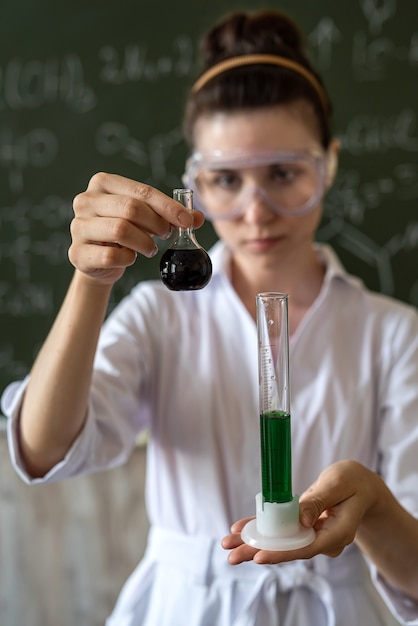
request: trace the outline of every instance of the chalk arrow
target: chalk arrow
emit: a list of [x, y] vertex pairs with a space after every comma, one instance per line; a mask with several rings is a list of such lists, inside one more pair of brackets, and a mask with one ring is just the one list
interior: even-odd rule
[[323, 70], [329, 68], [331, 64], [333, 44], [341, 39], [341, 33], [336, 26], [332, 18], [328, 17], [324, 17], [319, 22], [316, 28], [311, 33], [309, 36], [309, 40], [317, 49], [317, 64], [319, 68]]

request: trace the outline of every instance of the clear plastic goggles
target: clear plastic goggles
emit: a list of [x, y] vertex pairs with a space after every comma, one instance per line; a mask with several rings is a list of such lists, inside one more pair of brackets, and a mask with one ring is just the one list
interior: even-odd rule
[[186, 171], [183, 177], [184, 183], [194, 191], [194, 204], [209, 220], [229, 220], [239, 218], [255, 199], [263, 201], [273, 211], [278, 214], [299, 216], [312, 210], [319, 202], [324, 194], [330, 174], [330, 159], [328, 153], [318, 152], [292, 152], [274, 151], [253, 153], [255, 152], [219, 152], [210, 153], [196, 152], [191, 155], [186, 164]]

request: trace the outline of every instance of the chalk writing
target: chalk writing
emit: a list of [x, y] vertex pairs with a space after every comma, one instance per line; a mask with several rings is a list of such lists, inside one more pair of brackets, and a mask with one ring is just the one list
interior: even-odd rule
[[327, 16], [321, 19], [315, 29], [310, 34], [308, 40], [311, 46], [316, 49], [316, 65], [323, 71], [328, 70], [331, 66], [334, 45], [342, 40], [341, 32], [337, 27], [333, 19]]
[[360, 5], [369, 23], [369, 29], [374, 34], [379, 34], [381, 31], [384, 23], [396, 14], [397, 4], [397, 0], [361, 0]]
[[394, 291], [394, 279], [388, 251], [381, 247], [370, 237], [366, 235], [360, 230], [341, 219], [334, 219], [318, 230], [318, 239], [322, 241], [328, 241], [348, 251], [357, 258], [365, 262], [366, 265], [375, 270], [380, 291], [389, 295], [393, 295]]
[[[43, 342], [46, 321], [53, 319], [72, 272], [67, 253], [70, 242], [69, 225], [72, 218], [72, 198], [83, 189], [94, 172], [103, 169], [152, 184], [167, 192], [180, 184], [186, 151], [180, 124], [181, 110], [188, 88], [198, 72], [195, 64], [198, 21], [195, 14], [163, 32], [137, 28], [140, 22], [135, 8], [120, 37], [104, 3], [95, 16], [95, 29], [82, 8], [72, 20], [58, 24], [37, 18], [37, 46], [30, 47], [3, 23], [0, 28], [8, 55], [3, 53], [0, 63], [0, 332], [0, 385], [26, 372], [37, 347]], [[335, 183], [327, 195], [318, 239], [331, 243], [344, 258], [352, 259], [361, 276], [375, 289], [418, 305], [418, 227], [416, 208], [418, 200], [418, 29], [412, 17], [411, 0], [342, 0], [324, 10], [319, 2], [307, 11], [303, 0], [283, 0], [283, 8], [306, 17], [310, 55], [333, 93], [336, 135], [341, 141], [340, 167]], [[109, 310], [140, 280], [157, 276], [157, 261], [140, 258], [113, 290]], [[26, 347], [18, 347], [22, 327], [31, 329]], [[28, 5], [16, 0], [23, 21]]]
[[416, 162], [402, 163], [396, 166], [394, 170], [394, 178], [398, 181], [400, 186], [399, 197], [402, 200], [418, 199], [418, 163]]
[[118, 122], [114, 122], [108, 121], [103, 124], [97, 129], [96, 136], [96, 146], [99, 153], [108, 156], [120, 155], [127, 159], [132, 161], [140, 166], [148, 164], [148, 157], [144, 143], [130, 136], [129, 130], [127, 126]]
[[0, 108], [9, 107], [13, 110], [20, 110], [35, 109], [47, 104], [62, 102], [79, 112], [85, 112], [90, 110], [96, 105], [96, 97], [94, 91], [85, 81], [82, 59], [77, 55], [72, 53], [62, 58], [51, 57], [45, 60], [36, 59], [27, 61], [23, 61], [17, 58], [12, 58], [0, 71]]
[[366, 113], [354, 116], [349, 122], [345, 130], [339, 135], [344, 149], [354, 155], [358, 155], [366, 153], [384, 153], [393, 148], [401, 149], [407, 152], [416, 152], [418, 148], [418, 136], [417, 113], [414, 109], [405, 108], [400, 111], [387, 116], [370, 114]]
[[385, 248], [391, 256], [402, 250], [407, 252], [418, 248], [418, 221], [407, 224], [407, 225], [403, 233], [398, 233], [391, 238], [384, 246], [384, 250]]
[[22, 135], [9, 128], [4, 128], [0, 130], [0, 167], [7, 171], [8, 183], [11, 191], [17, 194], [22, 192], [24, 188], [24, 171], [32, 168], [39, 169], [48, 167], [56, 158], [58, 151], [58, 141], [56, 136], [47, 128], [34, 128], [27, 133]]
[[100, 71], [100, 78], [105, 82], [120, 85], [126, 82], [143, 80], [152, 81], [170, 74], [183, 77], [190, 74], [194, 61], [194, 47], [190, 37], [180, 36], [174, 38], [172, 46], [174, 51], [156, 59], [150, 58], [147, 44], [129, 44], [121, 51], [110, 45], [103, 46], [99, 51], [99, 57], [103, 64]]
[[28, 363], [22, 360], [17, 357], [13, 343], [10, 340], [1, 344], [0, 349], [0, 371], [8, 371], [11, 379], [22, 379], [29, 371]]
[[387, 37], [383, 37], [370, 39], [365, 32], [359, 31], [353, 35], [353, 43], [352, 62], [355, 79], [361, 81], [374, 81], [386, 79], [389, 71], [388, 67], [391, 62], [396, 62], [400, 64], [404, 62], [408, 62], [412, 65], [416, 64], [417, 52], [416, 48], [417, 46], [416, 33], [411, 38], [409, 44], [396, 45], [392, 40]]
[[54, 303], [52, 286], [45, 283], [37, 283], [33, 282], [23, 283], [15, 287], [11, 287], [10, 284], [0, 281], [0, 314], [5, 315], [10, 315], [14, 317], [28, 317], [28, 315], [51, 314], [54, 309]]
[[65, 224], [67, 224], [72, 214], [71, 201], [65, 198], [54, 195], [49, 195], [39, 201], [34, 201], [28, 197], [22, 196], [16, 202], [0, 208], [0, 230], [3, 231], [7, 224], [12, 225], [16, 233], [26, 232], [30, 226], [34, 226], [36, 222], [48, 228], [61, 230]]
[[118, 155], [126, 160], [131, 161], [143, 168], [143, 177], [158, 183], [164, 182], [169, 188], [175, 180], [175, 186], [179, 185], [179, 176], [168, 169], [167, 163], [173, 149], [181, 144], [182, 140], [181, 128], [176, 127], [166, 133], [162, 133], [152, 136], [146, 143], [133, 137], [129, 129], [126, 125], [116, 122], [106, 122], [98, 128], [96, 135], [96, 146], [99, 153], [108, 156]]

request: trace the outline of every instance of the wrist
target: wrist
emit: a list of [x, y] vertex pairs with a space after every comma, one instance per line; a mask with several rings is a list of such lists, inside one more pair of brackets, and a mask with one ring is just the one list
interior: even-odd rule
[[377, 537], [381, 534], [385, 536], [387, 526], [390, 526], [393, 522], [393, 516], [398, 507], [398, 503], [382, 478], [382, 477], [369, 469], [369, 479], [367, 482], [367, 488], [368, 492], [367, 505], [364, 512], [361, 523], [356, 534], [356, 539], [358, 543], [367, 542], [369, 537]]
[[101, 294], [108, 298], [115, 282], [106, 277], [97, 275], [95, 276], [84, 272], [78, 269], [75, 269], [73, 280], [74, 285], [79, 289], [94, 293], [98, 296]]

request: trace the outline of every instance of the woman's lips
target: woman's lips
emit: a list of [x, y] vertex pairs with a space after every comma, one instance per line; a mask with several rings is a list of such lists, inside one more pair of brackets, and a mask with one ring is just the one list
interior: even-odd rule
[[282, 236], [276, 236], [274, 237], [266, 237], [247, 239], [246, 244], [249, 248], [255, 251], [264, 252], [268, 251], [272, 249], [282, 240]]

